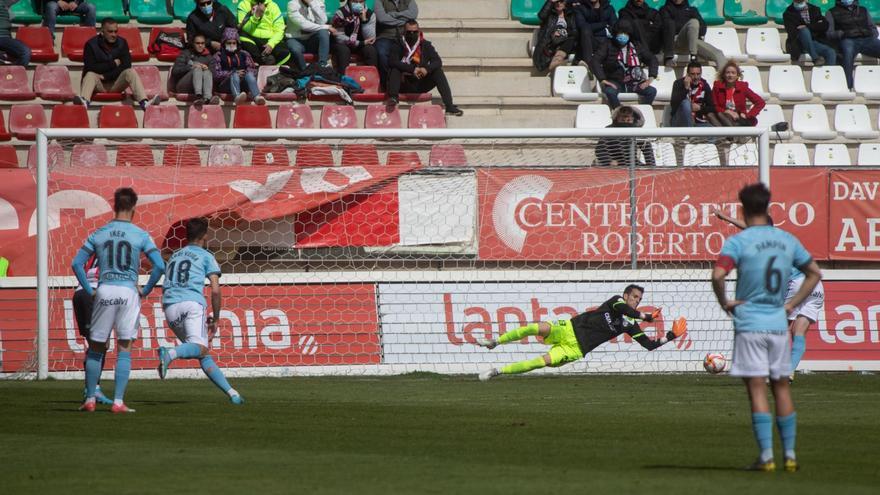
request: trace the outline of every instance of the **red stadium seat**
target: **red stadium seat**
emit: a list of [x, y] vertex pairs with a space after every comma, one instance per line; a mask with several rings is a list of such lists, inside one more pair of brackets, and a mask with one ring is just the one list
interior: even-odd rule
[[14, 146], [10, 145], [0, 145], [0, 169], [5, 168], [19, 168], [18, 157]]
[[[279, 66], [270, 66], [264, 65], [259, 67], [258, 76], [258, 86], [261, 92], [262, 92], [268, 78], [273, 75], [279, 73]], [[263, 93], [263, 96], [270, 101], [295, 101], [300, 97], [294, 92], [289, 92], [287, 93]]]
[[434, 144], [431, 149], [429, 159], [429, 166], [466, 166], [468, 163], [464, 149], [460, 144]]
[[58, 61], [59, 57], [58, 53], [54, 50], [54, 41], [48, 28], [43, 26], [20, 26], [15, 29], [16, 38], [30, 48], [32, 52], [31, 63], [45, 63]]
[[375, 145], [367, 144], [351, 144], [347, 145], [343, 145], [343, 149], [341, 163], [342, 166], [360, 165], [367, 166], [378, 166], [380, 163], [377, 150]]
[[241, 166], [245, 164], [244, 153], [240, 145], [217, 144], [211, 146], [209, 151], [207, 164], [209, 167], [232, 166]]
[[303, 167], [331, 167], [335, 165], [330, 145], [324, 144], [303, 144], [298, 147], [296, 157], [296, 166]]
[[401, 93], [399, 96], [400, 101], [410, 102], [411, 103], [426, 102], [430, 102], [432, 99], [431, 93]]
[[89, 128], [90, 124], [87, 110], [84, 106], [72, 104], [57, 104], [52, 109], [50, 120], [50, 127], [55, 128]]
[[[133, 67], [138, 76], [149, 99], [158, 94], [162, 100], [168, 100], [168, 95], [165, 88], [166, 86], [161, 77], [158, 67], [154, 66], [139, 65]], [[132, 94], [131, 88], [126, 88], [126, 94]]]
[[91, 98], [91, 102], [112, 102], [121, 101], [124, 96], [124, 92], [94, 92]]
[[386, 161], [386, 165], [393, 166], [421, 166], [421, 161], [417, 152], [390, 152], [387, 157]]
[[7, 141], [11, 139], [11, 133], [7, 130], [4, 116], [2, 112], [0, 112], [0, 141]]
[[321, 123], [320, 127], [324, 129], [343, 128], [357, 128], [357, 118], [355, 110], [353, 106], [326, 105], [322, 108], [321, 119]]
[[151, 105], [144, 111], [143, 128], [182, 128], [182, 123], [179, 108], [174, 105]]
[[[155, 41], [161, 31], [170, 32], [176, 32], [181, 34], [185, 38], [186, 29], [179, 27], [163, 26], [161, 27], [152, 27], [147, 47], [149, 48]], [[173, 56], [156, 54], [156, 59], [160, 61], [173, 62], [176, 60], [176, 56]]]
[[224, 113], [221, 106], [217, 105], [204, 105], [200, 111], [190, 105], [187, 118], [187, 128], [194, 129], [225, 129], [227, 126]]
[[[52, 169], [65, 166], [67, 164], [64, 151], [61, 145], [53, 142], [47, 146], [47, 160], [49, 168]], [[27, 163], [29, 168], [37, 168], [37, 157], [36, 144], [30, 146], [28, 152]]]
[[70, 74], [66, 66], [56, 65], [37, 65], [34, 75], [33, 88], [35, 92], [44, 100], [60, 101], [70, 101], [75, 95], [72, 89]]
[[376, 67], [370, 66], [349, 66], [346, 70], [346, 75], [352, 78], [364, 89], [364, 93], [352, 95], [353, 100], [361, 102], [378, 102], [382, 101], [386, 98], [386, 94], [380, 91], [380, 80], [379, 73]]
[[401, 117], [397, 105], [390, 109], [385, 104], [376, 104], [367, 106], [365, 118], [364, 127], [370, 129], [385, 129], [383, 128], [398, 129], [401, 127]]
[[282, 104], [277, 109], [275, 126], [277, 129], [300, 128], [314, 128], [314, 123], [311, 109], [308, 105], [302, 104]]
[[21, 101], [34, 99], [37, 95], [29, 89], [27, 72], [25, 67], [16, 65], [0, 66], [0, 100]]
[[414, 105], [410, 107], [408, 118], [408, 128], [446, 128], [446, 121], [443, 107], [436, 105]]
[[105, 146], [101, 144], [75, 144], [71, 153], [70, 162], [71, 166], [81, 166], [85, 167], [104, 166], [109, 166], [108, 154]]
[[98, 120], [98, 128], [137, 128], [139, 127], [134, 110], [131, 106], [125, 105], [103, 105], [100, 110]]
[[11, 107], [9, 119], [9, 128], [13, 136], [23, 140], [34, 140], [37, 128], [45, 128], [49, 126], [43, 109], [40, 104], [18, 104]]
[[61, 47], [62, 53], [71, 61], [83, 62], [83, 57], [84, 47], [87, 41], [96, 36], [97, 32], [95, 27], [79, 26], [65, 26], [62, 36]]
[[268, 106], [262, 105], [240, 105], [236, 107], [233, 119], [233, 128], [248, 128], [271, 129], [272, 125], [271, 117]]
[[130, 166], [154, 166], [155, 164], [151, 145], [139, 144], [122, 144], [117, 147], [116, 159], [115, 164], [117, 167]]
[[253, 148], [251, 166], [263, 166], [265, 165], [290, 167], [290, 161], [287, 150], [284, 145], [257, 145]]
[[201, 166], [201, 160], [198, 149], [195, 145], [186, 144], [180, 145], [168, 144], [164, 151], [162, 164], [166, 167], [191, 166]]
[[118, 26], [118, 35], [126, 40], [128, 44], [132, 62], [144, 62], [149, 60], [150, 56], [143, 44], [139, 28], [135, 27], [128, 27]]

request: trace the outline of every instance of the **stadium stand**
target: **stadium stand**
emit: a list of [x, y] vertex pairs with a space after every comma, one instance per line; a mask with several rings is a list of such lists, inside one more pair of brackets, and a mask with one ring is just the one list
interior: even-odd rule
[[852, 164], [849, 152], [845, 144], [819, 144], [815, 147], [813, 164], [816, 166], [850, 166]]
[[187, 116], [187, 128], [208, 128], [223, 129], [227, 128], [226, 120], [222, 108], [218, 105], [205, 105], [200, 110], [190, 106]]
[[0, 100], [19, 101], [24, 101], [34, 99], [36, 94], [28, 88], [28, 79], [25, 67], [14, 65], [15, 66], [0, 66]]
[[314, 121], [311, 108], [307, 105], [297, 103], [293, 104], [282, 104], [277, 108], [276, 117], [276, 123], [275, 127], [280, 129], [287, 128], [314, 128]]
[[33, 87], [34, 91], [41, 99], [57, 101], [70, 101], [74, 96], [69, 70], [66, 66], [50, 65], [37, 65], [34, 74]]
[[133, 107], [126, 105], [103, 105], [99, 111], [98, 124], [98, 128], [135, 128], [139, 127], [137, 119]]
[[773, 154], [772, 165], [776, 166], [797, 165], [811, 165], [807, 148], [804, 143], [782, 143], [774, 145]]

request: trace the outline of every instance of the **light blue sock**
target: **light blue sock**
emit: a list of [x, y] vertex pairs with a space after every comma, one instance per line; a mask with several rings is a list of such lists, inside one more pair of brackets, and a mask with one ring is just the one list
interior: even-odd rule
[[755, 437], [761, 452], [761, 460], [765, 462], [773, 459], [772, 442], [772, 425], [773, 421], [770, 413], [752, 413], [752, 424]]
[[796, 370], [805, 352], [806, 345], [805, 336], [801, 335], [794, 335], [792, 343], [791, 356], [792, 370], [792, 374]]
[[115, 375], [114, 398], [115, 401], [122, 401], [124, 397], [125, 392], [129, 379], [131, 368], [131, 352], [121, 351], [118, 354]]
[[220, 368], [215, 363], [211, 356], [206, 356], [200, 359], [201, 368], [202, 368], [204, 372], [213, 383], [225, 393], [227, 393], [233, 387], [229, 384]]
[[796, 413], [791, 414], [783, 417], [777, 416], [776, 422], [782, 441], [785, 457], [795, 459], [796, 429]]
[[201, 353], [200, 345], [193, 343], [185, 343], [173, 348], [176, 354], [176, 358], [181, 359], [192, 359], [200, 357]]
[[85, 364], [86, 398], [94, 398], [96, 394], [96, 389], [100, 376], [102, 368], [102, 361], [104, 354], [88, 350], [86, 356]]

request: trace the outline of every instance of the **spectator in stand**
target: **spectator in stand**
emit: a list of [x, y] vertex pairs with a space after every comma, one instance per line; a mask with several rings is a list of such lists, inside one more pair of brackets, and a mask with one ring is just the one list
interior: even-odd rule
[[83, 74], [80, 94], [74, 97], [73, 103], [88, 107], [92, 96], [95, 90], [102, 92], [121, 92], [130, 87], [135, 101], [144, 111], [150, 105], [156, 105], [161, 101], [158, 94], [149, 100], [137, 73], [132, 69], [130, 51], [126, 40], [118, 36], [118, 23], [110, 17], [102, 20], [100, 33], [85, 43], [83, 57]]
[[[615, 109], [620, 105], [618, 94], [622, 92], [633, 92], [638, 94], [641, 103], [651, 104], [656, 96], [656, 89], [651, 84], [658, 74], [658, 63], [656, 57], [645, 47], [641, 43], [631, 40], [628, 25], [624, 23], [615, 26], [613, 39], [599, 48], [596, 52], [590, 65], [591, 70], [597, 79], [611, 109]], [[644, 71], [647, 64], [647, 75]]]
[[285, 34], [285, 20], [277, 4], [272, 0], [240, 0], [237, 11], [238, 27], [241, 34], [240, 48], [248, 52], [254, 62], [263, 65], [282, 65], [288, 62], [291, 56], [287, 46], [283, 41]]
[[639, 42], [648, 48], [655, 56], [659, 56], [663, 45], [663, 21], [659, 11], [650, 7], [645, 4], [645, 0], [629, 0], [625, 6], [619, 12], [619, 22], [625, 22], [630, 23], [630, 28], [634, 40]]
[[[631, 156], [631, 142], [633, 138], [600, 138], [596, 146], [596, 166], [629, 166], [632, 160], [637, 165], [641, 165], [638, 159], [638, 154]], [[628, 106], [622, 106], [615, 111], [611, 123], [606, 128], [642, 127], [645, 119], [638, 109]], [[652, 166], [656, 165], [654, 154], [650, 142], [643, 140], [636, 140], [636, 149], [642, 152], [645, 160], [645, 165]]]
[[367, 7], [364, 0], [350, 0], [337, 10], [332, 19], [332, 26], [337, 31], [331, 45], [331, 49], [334, 67], [338, 73], [344, 74], [350, 63], [352, 54], [359, 54], [361, 58], [361, 65], [373, 66], [378, 68], [378, 55], [375, 47], [376, 35], [376, 14]]
[[377, 38], [375, 44], [378, 57], [378, 67], [382, 86], [386, 87], [390, 66], [390, 58], [392, 50], [400, 43], [404, 33], [404, 26], [407, 20], [418, 20], [418, 6], [415, 0], [376, 0], [374, 6], [377, 22]]
[[660, 10], [663, 23], [663, 38], [664, 66], [675, 66], [675, 53], [686, 52], [690, 57], [690, 61], [696, 61], [698, 56], [708, 61], [714, 61], [717, 67], [722, 67], [728, 62], [723, 52], [703, 40], [707, 30], [707, 26], [698, 9], [689, 5], [688, 0], [667, 0], [665, 4]]
[[11, 33], [10, 7], [18, 1], [30, 1], [28, 0], [0, 0], [0, 64], [11, 64], [27, 66], [31, 58], [31, 51], [29, 47], [23, 43], [12, 38]]
[[712, 88], [708, 82], [702, 78], [702, 66], [697, 62], [690, 62], [687, 67], [685, 76], [674, 82], [670, 99], [671, 123], [673, 127], [699, 127], [722, 126], [716, 114]]
[[394, 46], [390, 55], [391, 68], [388, 78], [388, 106], [397, 106], [399, 99], [399, 95], [401, 91], [409, 93], [427, 93], [436, 87], [441, 96], [447, 115], [462, 116], [464, 112], [454, 105], [451, 91], [448, 81], [442, 68], [442, 60], [430, 42], [425, 39], [416, 20], [407, 21], [401, 42]]
[[[260, 94], [257, 82], [257, 70], [253, 60], [248, 52], [240, 47], [238, 31], [233, 28], [226, 28], [223, 35], [223, 50], [219, 51], [213, 55], [213, 80], [217, 82], [218, 88], [233, 95], [235, 104], [239, 105], [251, 100], [258, 105], [265, 105], [265, 98]], [[243, 81], [245, 86], [245, 92], [241, 90]]]
[[817, 6], [810, 4], [805, 0], [795, 0], [783, 13], [784, 26], [787, 34], [786, 49], [790, 56], [792, 61], [797, 61], [803, 52], [810, 56], [814, 66], [831, 65], [836, 65], [836, 51], [827, 44], [826, 35], [828, 28], [828, 22]]
[[330, 35], [336, 33], [335, 29], [329, 25], [324, 0], [291, 0], [288, 4], [288, 20], [285, 35], [287, 39], [287, 46], [295, 63], [300, 70], [304, 70], [306, 66], [304, 54], [309, 53], [316, 55], [320, 66], [326, 66], [329, 60], [330, 42]]
[[[78, 15], [81, 19], [81, 25], [94, 27], [96, 24], [96, 7], [93, 3], [89, 3], [84, 0], [50, 0], [45, 2], [43, 13], [43, 25], [47, 26], [54, 40], [55, 34], [56, 19], [58, 15]], [[31, 0], [21, 0], [25, 2]]]
[[577, 46], [578, 38], [574, 12], [569, 8], [566, 0], [547, 0], [538, 15], [541, 22], [533, 55], [533, 64], [536, 69], [542, 72], [548, 70], [552, 74], [556, 68], [564, 63], [567, 59], [568, 55], [574, 52]]
[[187, 40], [191, 41], [198, 35], [205, 36], [208, 48], [213, 54], [222, 49], [222, 31], [226, 28], [237, 28], [236, 16], [224, 5], [218, 1], [212, 0], [196, 0], [196, 7], [188, 16], [186, 20], [186, 26]]
[[213, 94], [213, 73], [212, 66], [214, 62], [213, 56], [207, 47], [205, 36], [198, 34], [192, 38], [191, 46], [181, 52], [175, 61], [170, 74], [172, 85], [177, 93], [184, 93], [195, 94], [194, 106], [198, 109], [207, 101], [213, 105], [220, 104], [220, 98]]
[[842, 64], [845, 72], [849, 89], [853, 90], [854, 80], [854, 60], [859, 53], [874, 58], [880, 58], [880, 41], [877, 28], [867, 9], [859, 5], [858, 0], [837, 0], [836, 5], [826, 12], [826, 19], [828, 23], [828, 38], [837, 41], [843, 58]]
[[579, 37], [578, 58], [583, 65], [588, 65], [599, 48], [607, 44], [612, 34], [612, 27], [617, 23], [617, 15], [609, 0], [575, 0], [571, 3], [575, 13], [576, 25]]
[[748, 83], [740, 80], [742, 73], [736, 61], [728, 61], [718, 73], [713, 89], [713, 98], [718, 117], [723, 126], [755, 126], [757, 122], [757, 116], [765, 106], [764, 100], [749, 88]]

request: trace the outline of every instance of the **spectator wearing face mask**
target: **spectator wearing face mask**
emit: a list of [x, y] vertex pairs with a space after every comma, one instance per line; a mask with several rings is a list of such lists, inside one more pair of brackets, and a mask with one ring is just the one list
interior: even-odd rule
[[187, 16], [186, 23], [187, 40], [192, 40], [198, 35], [204, 36], [206, 40], [206, 46], [213, 54], [222, 48], [222, 37], [224, 28], [237, 28], [235, 14], [219, 1], [211, 0], [196, 0], [196, 8]]
[[601, 88], [612, 110], [620, 106], [618, 94], [622, 92], [631, 92], [639, 94], [640, 103], [651, 104], [656, 96], [656, 89], [651, 84], [658, 74], [658, 63], [655, 56], [639, 42], [631, 40], [628, 25], [624, 24], [619, 24], [615, 27], [613, 40], [599, 48], [594, 56], [590, 67], [593, 73], [600, 82]]
[[662, 49], [663, 36], [662, 35], [663, 25], [662, 18], [659, 11], [647, 5], [644, 0], [629, 0], [625, 6], [619, 11], [619, 22], [629, 22], [634, 39], [645, 45], [653, 54], [658, 55]]
[[305, 53], [316, 55], [320, 66], [326, 66], [329, 61], [330, 43], [331, 35], [336, 35], [336, 29], [328, 24], [328, 19], [324, 0], [291, 0], [288, 4], [288, 20], [285, 34], [287, 46], [297, 67], [302, 70], [306, 69]]
[[182, 51], [175, 61], [170, 74], [172, 85], [177, 93], [195, 94], [194, 107], [199, 108], [206, 102], [215, 105], [220, 103], [220, 98], [213, 94], [213, 73], [212, 66], [215, 60], [206, 46], [206, 38], [202, 35], [196, 35], [192, 39], [190, 47]]
[[[631, 162], [637, 165], [642, 165], [638, 156], [640, 151], [644, 159], [644, 165], [652, 166], [656, 164], [652, 148], [649, 142], [637, 139], [635, 149], [631, 145], [633, 138], [603, 138], [599, 139], [596, 148], [596, 166], [629, 166]], [[623, 128], [642, 127], [644, 123], [644, 118], [637, 108], [622, 106], [615, 111], [612, 118], [612, 123], [606, 127], [611, 128]], [[631, 154], [635, 151], [636, 155]]]
[[853, 90], [854, 80], [854, 63], [856, 56], [860, 53], [869, 57], [880, 58], [880, 41], [875, 23], [867, 9], [861, 6], [857, 0], [837, 0], [836, 5], [826, 12], [826, 19], [828, 23], [828, 38], [837, 41], [843, 58], [842, 63], [846, 76], [849, 89]]
[[377, 51], [382, 88], [386, 86], [391, 62], [391, 53], [403, 33], [405, 23], [409, 20], [417, 20], [419, 12], [416, 0], [376, 0], [373, 7], [375, 11], [377, 20], [377, 38], [375, 45]]
[[233, 95], [235, 104], [242, 104], [250, 100], [259, 105], [265, 105], [265, 99], [260, 94], [257, 82], [257, 70], [253, 60], [248, 52], [239, 48], [239, 36], [237, 30], [228, 27], [223, 33], [223, 49], [213, 55], [213, 78], [220, 89]]
[[339, 74], [344, 74], [351, 61], [352, 54], [358, 54], [361, 58], [361, 65], [373, 66], [378, 68], [378, 55], [375, 47], [376, 35], [376, 14], [367, 7], [364, 0], [350, 0], [335, 12], [331, 24], [337, 30], [331, 45], [331, 49], [334, 67]]
[[783, 13], [784, 26], [787, 34], [786, 49], [793, 61], [797, 61], [803, 53], [810, 55], [812, 61], [815, 66], [830, 65], [836, 65], [836, 51], [827, 44], [826, 35], [828, 28], [828, 23], [818, 7], [809, 3], [805, 0], [794, 0]]
[[537, 70], [542, 71], [548, 70], [552, 73], [555, 69], [566, 61], [569, 54], [574, 52], [577, 46], [578, 36], [574, 12], [569, 8], [566, 0], [548, 0], [537, 15], [541, 21], [533, 56], [533, 64]]

